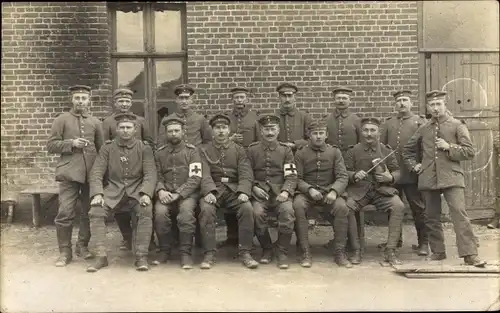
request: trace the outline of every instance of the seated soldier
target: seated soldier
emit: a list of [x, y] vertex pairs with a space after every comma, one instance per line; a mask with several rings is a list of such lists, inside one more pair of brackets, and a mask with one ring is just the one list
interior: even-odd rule
[[280, 118], [274, 115], [266, 115], [258, 119], [262, 140], [250, 145], [247, 152], [254, 175], [254, 182], [252, 191], [252, 205], [254, 210], [255, 226], [255, 231], [263, 251], [260, 263], [267, 264], [272, 261], [272, 243], [268, 229], [267, 211], [274, 210], [278, 211], [278, 238], [277, 242], [278, 266], [281, 270], [289, 267], [287, 256], [291, 238], [293, 234], [295, 217], [292, 202], [292, 198], [296, 185], [297, 174], [292, 149], [283, 143], [278, 142], [277, 138], [280, 130], [279, 126]]
[[398, 181], [400, 177], [398, 163], [390, 146], [383, 145], [379, 142], [380, 134], [379, 128], [380, 124], [379, 120], [371, 117], [361, 119], [361, 141], [349, 149], [346, 154], [345, 163], [349, 176], [349, 185], [347, 189], [348, 194], [347, 205], [351, 210], [357, 211], [369, 204], [373, 204], [377, 210], [382, 210], [390, 213], [389, 224], [388, 238], [384, 256], [384, 261], [392, 265], [397, 265], [401, 263], [396, 254], [396, 249], [402, 230], [402, 226], [404, 211], [404, 205], [398, 195], [398, 191], [394, 186]]
[[157, 198], [154, 207], [154, 227], [159, 241], [160, 251], [158, 258], [152, 263], [157, 264], [166, 263], [170, 256], [174, 238], [172, 230], [172, 217], [176, 216], [179, 233], [179, 239], [181, 259], [181, 265], [183, 269], [191, 269], [193, 263], [191, 255], [193, 237], [196, 226], [195, 210], [199, 199], [199, 188], [202, 175], [202, 166], [200, 156], [196, 147], [184, 141], [184, 121], [173, 114], [162, 121], [166, 129], [166, 136], [167, 144], [159, 148], [155, 154], [156, 166], [158, 173], [158, 179], [156, 189]]
[[[151, 199], [153, 195], [156, 183], [156, 170], [152, 148], [134, 137], [137, 130], [137, 119], [135, 115], [128, 113], [116, 114], [118, 137], [102, 147], [92, 169], [90, 176], [90, 184], [91, 208], [89, 213], [92, 238], [96, 244], [97, 256], [95, 264], [88, 267], [86, 272], [95, 272], [104, 267], [108, 266], [108, 262], [105, 242], [106, 238], [106, 228], [105, 221], [108, 216], [124, 207], [132, 207], [137, 219], [134, 232], [133, 247], [136, 257], [135, 267], [140, 271], [148, 271], [148, 247], [152, 231], [152, 208]], [[108, 185], [103, 188], [103, 177], [107, 173]]]
[[295, 210], [297, 238], [302, 255], [301, 266], [309, 267], [313, 264], [309, 249], [308, 230], [309, 225], [306, 216], [307, 209], [316, 208], [326, 220], [333, 222], [334, 236], [333, 244], [335, 253], [335, 261], [339, 266], [352, 267], [345, 254], [345, 247], [347, 239], [349, 209], [347, 208], [345, 199], [341, 197], [344, 193], [348, 181], [348, 177], [340, 149], [325, 143], [327, 136], [327, 125], [323, 120], [309, 124], [309, 143], [304, 147], [298, 150], [295, 156], [298, 175], [298, 193], [294, 199], [293, 205]]

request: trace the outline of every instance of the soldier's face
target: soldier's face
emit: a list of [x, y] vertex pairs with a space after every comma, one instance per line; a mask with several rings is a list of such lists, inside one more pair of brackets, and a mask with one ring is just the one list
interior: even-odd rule
[[248, 103], [248, 98], [246, 93], [242, 92], [240, 93], [234, 93], [232, 97], [234, 105], [236, 109], [243, 109]]
[[379, 135], [379, 126], [374, 124], [367, 123], [362, 126], [362, 128], [361, 133], [363, 138], [366, 143], [372, 143], [378, 141]]
[[288, 92], [284, 93], [280, 93], [279, 97], [281, 105], [284, 108], [294, 108], [296, 100], [295, 95], [295, 94], [291, 92]]
[[272, 125], [268, 126], [262, 126], [260, 129], [262, 137], [265, 141], [270, 142], [276, 141], [279, 133], [279, 126], [277, 125]]
[[86, 111], [90, 103], [90, 95], [87, 93], [80, 92], [76, 92], [72, 94], [72, 102], [74, 111], [79, 113], [82, 112]]
[[327, 133], [326, 129], [317, 129], [319, 130], [314, 130], [310, 132], [310, 139], [313, 145], [318, 146], [320, 146], [324, 144], [328, 136]]
[[410, 112], [412, 105], [411, 99], [409, 97], [405, 96], [400, 96], [402, 97], [398, 97], [395, 102], [396, 108], [396, 110], [400, 113], [406, 113]]
[[117, 124], [117, 132], [120, 138], [124, 140], [128, 140], [135, 137], [136, 131], [136, 124], [133, 122], [126, 121], [122, 121]]
[[213, 129], [214, 139], [218, 142], [226, 142], [229, 138], [230, 129], [228, 125], [222, 123], [218, 123], [214, 125], [212, 129]]
[[350, 95], [348, 94], [339, 92], [334, 95], [334, 104], [337, 108], [342, 109], [349, 107], [349, 106], [351, 102]]
[[132, 105], [132, 100], [128, 98], [117, 98], [115, 101], [115, 106], [116, 110], [122, 113], [125, 113], [129, 111]]
[[166, 134], [167, 142], [172, 143], [170, 144], [176, 145], [180, 143], [182, 141], [184, 134], [182, 125], [178, 124], [170, 124], [166, 126]]
[[442, 99], [435, 99], [429, 100], [427, 104], [428, 108], [428, 110], [432, 115], [433, 117], [437, 117], [441, 116], [445, 114], [447, 109], [446, 108], [445, 100], [441, 98]]
[[181, 93], [177, 96], [176, 101], [176, 102], [178, 106], [181, 110], [186, 110], [190, 108], [192, 103], [192, 97], [190, 93]]

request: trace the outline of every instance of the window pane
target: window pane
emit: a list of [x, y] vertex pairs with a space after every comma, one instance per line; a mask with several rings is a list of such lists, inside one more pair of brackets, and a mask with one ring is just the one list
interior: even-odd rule
[[116, 46], [118, 52], [140, 52], [144, 51], [143, 34], [143, 13], [142, 8], [139, 8], [139, 11], [135, 12], [131, 11], [127, 12], [119, 11], [116, 12]]
[[127, 87], [135, 92], [133, 96], [134, 99], [145, 99], [145, 80], [144, 61], [135, 59], [129, 60], [122, 59], [117, 62], [117, 87]]
[[183, 83], [183, 62], [175, 60], [175, 61], [155, 61], [156, 79], [156, 99], [170, 99], [174, 98], [174, 89], [176, 85]]
[[182, 39], [181, 16], [181, 11], [171, 11], [155, 11], [155, 52], [178, 52], [182, 51]]

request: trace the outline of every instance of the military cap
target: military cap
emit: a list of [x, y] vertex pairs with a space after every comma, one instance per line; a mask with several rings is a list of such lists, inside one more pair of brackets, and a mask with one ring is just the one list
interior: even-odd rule
[[216, 123], [222, 123], [228, 125], [230, 125], [231, 122], [229, 117], [227, 115], [221, 114], [217, 114], [211, 118], [209, 122], [210, 126], [214, 127]]
[[234, 94], [235, 93], [249, 93], [249, 90], [247, 88], [243, 87], [235, 87], [231, 89], [230, 92]]
[[117, 123], [122, 122], [134, 122], [134, 124], [137, 120], [137, 116], [135, 114], [126, 112], [128, 113], [120, 113], [115, 115], [114, 118], [117, 122]]
[[326, 130], [327, 128], [327, 124], [325, 120], [323, 119], [319, 119], [317, 120], [313, 120], [309, 125], [308, 129], [309, 131], [322, 130]]
[[174, 90], [174, 94], [178, 96], [181, 93], [188, 93], [191, 95], [195, 93], [194, 89], [190, 85], [184, 84], [180, 84], [182, 85], [177, 85]]
[[169, 115], [171, 116], [167, 116], [162, 122], [162, 126], [163, 125], [166, 127], [171, 124], [179, 124], [183, 126], [185, 125], [185, 123], [183, 119], [179, 118], [178, 117], [174, 115]]
[[345, 87], [336, 87], [332, 92], [333, 96], [334, 95], [338, 93], [342, 93], [351, 94], [353, 93], [353, 90], [349, 88]]
[[361, 119], [361, 125], [368, 124], [374, 124], [378, 126], [380, 126], [380, 120], [378, 118], [372, 117], [366, 117]]
[[89, 95], [91, 91], [91, 87], [84, 85], [74, 85], [68, 88], [68, 89], [70, 93], [82, 92], [83, 93], [89, 93]]
[[268, 115], [263, 115], [263, 116], [259, 118], [258, 123], [262, 126], [266, 126], [279, 125], [280, 119], [279, 117], [275, 115], [270, 114]]
[[447, 92], [438, 90], [434, 90], [426, 93], [426, 98], [427, 100], [443, 98], [447, 95]]
[[131, 90], [127, 88], [117, 88], [113, 93], [113, 97], [114, 99], [121, 98], [127, 98], [131, 99], [134, 92]]
[[294, 94], [298, 91], [298, 87], [290, 83], [284, 82], [286, 83], [281, 83], [281, 84], [277, 86], [276, 91], [281, 94]]
[[402, 90], [398, 91], [392, 93], [393, 97], [397, 99], [399, 97], [403, 96], [410, 97], [411, 95], [411, 91], [407, 90]]

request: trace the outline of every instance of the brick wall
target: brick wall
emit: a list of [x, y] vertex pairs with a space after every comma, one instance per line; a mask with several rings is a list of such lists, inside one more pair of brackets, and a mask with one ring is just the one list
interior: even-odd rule
[[111, 78], [108, 41], [109, 35], [106, 2], [55, 3], [45, 2], [2, 2], [2, 70], [1, 103], [1, 152], [2, 188], [34, 183], [53, 182], [54, 163], [55, 157], [46, 153], [46, 144], [53, 119], [62, 112], [70, 109], [71, 104], [67, 89], [72, 84], [86, 84], [95, 89], [92, 96], [94, 114], [99, 117], [103, 115], [109, 101]]
[[189, 81], [198, 91], [197, 100], [201, 111], [210, 115], [219, 110], [226, 110], [230, 101], [227, 91], [238, 83], [251, 88], [253, 106], [262, 112], [269, 112], [277, 107], [277, 94], [274, 89], [281, 81], [289, 81], [299, 85], [298, 106], [310, 111], [315, 118], [325, 114], [331, 107], [331, 91], [336, 84], [349, 86], [354, 89], [353, 110], [365, 115], [385, 116], [393, 111], [391, 91], [401, 88], [408, 88], [418, 94], [417, 1], [391, 2], [312, 2], [308, 3], [276, 2], [235, 3], [221, 2], [187, 2], [188, 61]]

